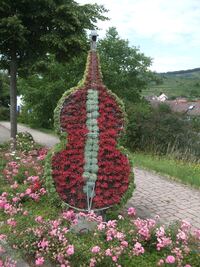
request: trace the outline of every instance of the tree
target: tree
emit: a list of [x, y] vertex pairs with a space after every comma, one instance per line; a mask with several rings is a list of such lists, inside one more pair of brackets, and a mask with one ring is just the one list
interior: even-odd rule
[[48, 60], [42, 61], [37, 62], [34, 66], [32, 73], [29, 77], [19, 79], [18, 84], [19, 91], [23, 96], [24, 104], [20, 118], [21, 122], [26, 122], [32, 126], [38, 127], [49, 128], [53, 128], [53, 113], [58, 101], [64, 92], [77, 84], [82, 78], [85, 67], [87, 53], [83, 53], [78, 57], [73, 57], [69, 62], [65, 63], [58, 63], [55, 59], [55, 55], [49, 55]]
[[8, 108], [9, 100], [9, 92], [8, 90], [9, 86], [9, 82], [8, 75], [5, 73], [0, 73], [0, 108], [1, 106], [6, 107]]
[[103, 74], [103, 79], [107, 87], [117, 94], [120, 97], [127, 101], [133, 102], [137, 101], [140, 97], [142, 89], [144, 89], [147, 87], [148, 83], [153, 77], [152, 72], [148, 69], [151, 64], [151, 59], [147, 57], [142, 53], [135, 47], [130, 47], [128, 40], [121, 39], [118, 34], [116, 28], [112, 27], [107, 32], [105, 38], [99, 41], [98, 47], [98, 51], [100, 55], [102, 72]]
[[7, 74], [5, 73], [0, 73], [0, 120], [7, 120], [9, 117], [9, 79]]
[[103, 20], [106, 19], [102, 14], [105, 10], [102, 6], [94, 5], [85, 5], [81, 6], [72, 0], [14, 0], [2, 0], [0, 7], [0, 43], [1, 67], [8, 70], [10, 75], [10, 103], [11, 137], [15, 140], [17, 129], [16, 95], [17, 89], [16, 81], [18, 75], [27, 73], [27, 68], [24, 73], [24, 67], [30, 65], [39, 58], [44, 57], [47, 53], [54, 53], [57, 60], [68, 60], [72, 55], [77, 54], [82, 51], [86, 43], [86, 38], [85, 29], [90, 29], [94, 27], [94, 23], [99, 19]]

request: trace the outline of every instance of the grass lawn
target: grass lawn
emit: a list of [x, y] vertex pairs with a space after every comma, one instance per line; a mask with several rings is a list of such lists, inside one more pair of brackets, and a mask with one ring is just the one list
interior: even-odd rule
[[170, 159], [166, 157], [153, 156], [153, 155], [138, 153], [137, 153], [132, 154], [132, 155], [134, 162], [135, 165], [139, 167], [143, 167], [147, 169], [153, 170], [162, 174], [168, 175], [183, 182], [185, 184], [189, 184], [197, 188], [200, 188], [200, 164], [191, 163], [183, 161], [173, 160], [175, 159]]

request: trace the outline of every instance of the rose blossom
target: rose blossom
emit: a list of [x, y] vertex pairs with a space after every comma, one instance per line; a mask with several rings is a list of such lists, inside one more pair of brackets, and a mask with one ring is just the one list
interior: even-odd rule
[[106, 249], [105, 254], [107, 256], [112, 256], [112, 254], [111, 249]]
[[94, 267], [96, 263], [96, 259], [95, 258], [91, 258], [90, 261], [90, 263], [89, 267]]
[[48, 247], [49, 243], [47, 240], [43, 239], [42, 241], [38, 243], [38, 247], [40, 247], [44, 249]]
[[112, 256], [112, 260], [115, 262], [117, 262], [117, 258], [118, 260], [117, 256]]
[[66, 250], [66, 251], [68, 255], [69, 256], [74, 254], [74, 246], [72, 245], [68, 245], [67, 249]]
[[15, 180], [14, 184], [11, 185], [12, 190], [13, 189], [17, 189], [19, 185], [18, 184]]
[[129, 208], [128, 209], [128, 215], [133, 216], [137, 215], [136, 214], [136, 212], [135, 208], [131, 207]]
[[175, 263], [175, 257], [171, 255], [167, 256], [167, 257], [165, 261], [167, 263], [171, 264]]
[[43, 222], [43, 220], [42, 216], [37, 216], [35, 219], [36, 222], [41, 223]]
[[91, 250], [92, 253], [96, 253], [100, 252], [100, 247], [98, 246], [94, 246]]
[[139, 255], [144, 253], [144, 249], [141, 244], [142, 243], [136, 242], [134, 246], [133, 251], [134, 255], [139, 256]]
[[11, 218], [7, 220], [7, 224], [13, 227], [14, 227], [18, 224], [17, 223], [13, 218]]
[[40, 257], [36, 259], [35, 263], [38, 267], [39, 266], [43, 265], [44, 261], [44, 258], [42, 257]]
[[196, 229], [194, 232], [195, 237], [199, 240], [200, 240], [200, 229]]
[[162, 259], [160, 259], [157, 264], [159, 266], [163, 265], [164, 264], [164, 260]]
[[128, 242], [124, 240], [124, 241], [121, 242], [121, 245], [124, 247], [128, 247]]

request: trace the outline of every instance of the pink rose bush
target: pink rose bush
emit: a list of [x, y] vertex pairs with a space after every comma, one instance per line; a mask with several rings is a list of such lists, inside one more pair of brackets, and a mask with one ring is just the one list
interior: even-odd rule
[[[7, 153], [6, 157], [11, 164], [6, 164], [4, 171], [4, 178], [8, 186], [8, 190], [1, 191], [0, 198], [0, 214], [3, 218], [0, 227], [0, 240], [4, 242], [9, 242], [13, 249], [21, 251], [27, 256], [28, 252], [33, 259], [32, 266], [45, 266], [49, 260], [53, 266], [67, 267], [72, 266], [87, 266], [91, 267], [100, 266], [134, 266], [134, 259], [142, 259], [153, 252], [157, 255], [153, 264], [148, 266], [159, 266], [198, 267], [198, 258], [193, 261], [189, 260], [194, 254], [197, 258], [200, 250], [200, 229], [193, 229], [191, 225], [186, 221], [181, 221], [174, 230], [170, 230], [170, 228], [160, 224], [158, 216], [151, 219], [142, 219], [137, 217], [136, 210], [132, 207], [128, 208], [127, 213], [123, 212], [123, 217], [120, 213], [115, 219], [110, 219], [104, 220], [101, 216], [97, 215], [93, 212], [90, 213], [76, 212], [70, 209], [66, 210], [66, 207], [55, 207], [56, 204], [50, 204], [42, 178], [44, 153], [40, 155], [36, 152], [29, 154], [20, 153], [20, 159], [16, 159], [18, 154], [12, 155]], [[72, 232], [81, 218], [95, 225], [94, 229], [88, 234], [81, 230], [77, 232]], [[9, 258], [3, 257], [4, 253], [4, 248], [0, 246], [0, 266], [11, 267], [16, 267], [16, 262]], [[21, 171], [21, 164], [27, 164], [28, 168], [24, 168], [23, 179], [18, 176]], [[34, 170], [32, 173], [32, 167], [34, 164]], [[141, 266], [137, 262], [135, 266]]]
[[[18, 244], [18, 248], [28, 251], [34, 251], [35, 257], [35, 266], [42, 266], [47, 260], [51, 260], [56, 266], [74, 266], [78, 260], [88, 266], [128, 266], [123, 264], [124, 258], [132, 259], [134, 257], [142, 257], [145, 253], [149, 252], [149, 248], [156, 250], [161, 254], [156, 264], [158, 266], [177, 266], [181, 267], [185, 266], [189, 267], [190, 265], [187, 258], [191, 251], [191, 242], [198, 241], [198, 236], [199, 232], [191, 230], [191, 226], [187, 222], [187, 228], [185, 221], [181, 222], [173, 238], [169, 229], [162, 225], [162, 227], [156, 219], [142, 219], [134, 217], [132, 214], [125, 216], [124, 220], [119, 219], [115, 220], [104, 221], [102, 217], [97, 215], [93, 212], [88, 214], [81, 212], [76, 214], [72, 209], [61, 213], [56, 220], [45, 219], [41, 216], [35, 217], [35, 225], [26, 229], [26, 235], [32, 237], [30, 241], [24, 240], [22, 243]], [[89, 222], [94, 222], [96, 225], [95, 229], [88, 234], [74, 234], [70, 228], [77, 223], [80, 218], [84, 218]], [[87, 237], [87, 242], [83, 241], [80, 246], [80, 240]]]

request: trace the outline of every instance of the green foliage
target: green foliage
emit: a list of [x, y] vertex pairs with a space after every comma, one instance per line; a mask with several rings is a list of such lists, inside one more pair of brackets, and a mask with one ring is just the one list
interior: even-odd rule
[[198, 132], [200, 132], [200, 117], [198, 116], [192, 116], [190, 122], [191, 122], [192, 130]]
[[23, 184], [25, 179], [25, 173], [28, 172], [29, 174], [29, 176], [35, 176], [37, 175], [37, 171], [26, 166], [26, 164], [21, 164], [18, 170], [18, 172], [13, 178], [13, 180], [20, 184]]
[[194, 99], [198, 99], [200, 96], [200, 69], [193, 69], [195, 70], [191, 70], [180, 72], [172, 72], [160, 74], [157, 74], [158, 79], [159, 79], [163, 82], [150, 83], [148, 87], [148, 88], [143, 91], [143, 95], [159, 95], [161, 91], [162, 92], [164, 93], [172, 99], [173, 99], [180, 96], [189, 98]]
[[51, 164], [54, 153], [58, 153], [59, 151], [63, 150], [66, 145], [66, 135], [64, 138], [64, 135], [60, 143], [56, 145], [53, 149], [49, 151], [45, 159], [44, 174], [44, 182], [46, 190], [47, 190], [49, 201], [52, 205], [54, 205], [58, 207], [64, 206], [65, 204], [61, 199], [56, 191], [56, 190], [52, 175], [52, 164]]
[[[69, 257], [70, 262], [72, 266], [89, 266], [90, 259], [95, 257], [98, 260], [96, 266], [116, 266], [111, 257], [105, 257], [105, 253], [106, 249], [111, 248], [111, 249], [120, 247], [121, 243], [121, 239], [113, 235], [113, 240], [106, 242], [106, 231], [91, 231], [88, 233], [74, 233], [70, 227], [71, 223], [67, 220], [62, 218], [61, 213], [67, 210], [51, 202], [49, 195], [44, 195], [37, 202], [25, 197], [24, 201], [18, 204], [20, 208], [17, 214], [11, 214], [0, 212], [0, 220], [5, 222], [1, 224], [1, 233], [7, 234], [7, 241], [11, 247], [15, 245], [23, 256], [29, 257], [29, 261], [34, 261], [30, 264], [35, 266], [35, 259], [38, 249], [38, 243], [43, 240], [48, 241], [49, 249], [45, 250], [40, 249], [41, 254], [45, 259], [45, 264], [48, 265], [48, 259], [52, 261], [53, 266], [57, 266], [55, 260], [55, 255], [60, 249], [66, 253], [66, 243], [60, 239], [60, 233], [67, 238], [67, 245], [72, 244], [75, 249], [75, 253]], [[171, 247], [161, 249], [161, 251], [156, 251], [156, 245], [157, 241], [155, 235], [155, 228], [160, 226], [157, 224], [151, 232], [151, 238], [147, 241], [139, 234], [134, 226], [134, 218], [126, 217], [124, 213], [124, 218], [120, 220], [115, 217], [117, 226], [112, 228], [112, 231], [116, 229], [116, 233], [122, 233], [125, 239], [128, 243], [128, 248], [119, 256], [118, 263], [122, 266], [131, 266], [154, 267], [161, 258], [165, 259], [167, 255], [171, 255]], [[190, 264], [195, 267], [198, 267], [199, 261], [198, 245], [197, 240], [189, 236], [189, 248], [193, 249], [186, 256], [184, 252], [183, 265]], [[26, 191], [27, 185], [22, 184], [16, 189], [11, 189], [10, 184], [7, 184], [4, 179], [0, 179], [1, 187], [0, 192], [8, 192], [10, 201], [17, 194]], [[175, 242], [178, 231], [178, 226], [173, 227], [166, 227], [166, 233], [172, 238], [174, 246], [183, 246], [180, 242]], [[136, 257], [133, 253], [132, 248], [136, 241], [140, 242], [145, 250], [144, 254]], [[7, 224], [6, 222], [11, 216], [17, 223], [14, 229]], [[92, 253], [91, 250], [95, 245], [101, 248], [102, 255]], [[37, 223], [35, 219], [39, 216], [43, 217], [44, 223]], [[57, 231], [55, 237], [49, 233], [53, 229]], [[24, 215], [23, 211], [27, 212], [28, 216]], [[51, 224], [59, 222], [57, 226]], [[56, 149], [60, 150], [60, 146]]]
[[139, 153], [133, 153], [132, 156], [135, 165], [138, 166], [152, 170], [162, 174], [167, 175], [184, 183], [185, 184], [189, 184], [197, 188], [200, 188], [200, 164], [181, 160], [177, 160], [173, 158], [173, 155], [159, 156], [149, 154]]
[[80, 58], [75, 57], [69, 62], [65, 64], [57, 63], [54, 56], [50, 54], [47, 61], [42, 61], [38, 62], [34, 67], [33, 74], [26, 78], [20, 79], [18, 85], [20, 93], [22, 94], [25, 105], [22, 110], [22, 113], [20, 117], [20, 120], [29, 124], [35, 127], [53, 128], [53, 113], [58, 101], [63, 93], [69, 88], [77, 84], [82, 77], [84, 71], [86, 56], [84, 52]]
[[126, 144], [130, 149], [144, 151], [159, 154], [169, 154], [171, 153], [178, 158], [182, 158], [187, 159], [194, 160], [198, 161], [200, 155], [199, 138], [198, 132], [199, 126], [198, 120], [188, 120], [184, 115], [180, 114], [172, 113], [170, 109], [166, 105], [162, 104], [156, 108], [152, 108], [149, 104], [144, 101], [128, 107], [129, 120], [129, 124], [127, 128]]
[[126, 136], [125, 141], [126, 145], [132, 150], [138, 149], [138, 147], [140, 144], [142, 139], [143, 129], [143, 123], [148, 120], [151, 109], [150, 105], [147, 104], [147, 102], [142, 101], [137, 103], [131, 104], [129, 104], [127, 108], [127, 112], [129, 117], [129, 122], [127, 126], [126, 132]]
[[121, 98], [127, 101], [134, 102], [139, 98], [142, 90], [146, 87], [148, 82], [153, 78], [152, 74], [148, 68], [151, 64], [151, 59], [147, 57], [142, 53], [135, 47], [130, 47], [128, 40], [121, 39], [118, 34], [117, 29], [113, 27], [108, 30], [105, 38], [99, 41], [98, 49], [100, 56], [101, 62], [101, 66], [103, 77], [104, 82], [108, 88], [118, 95]]
[[0, 120], [6, 120], [4, 121], [9, 120], [9, 108], [8, 108], [1, 106], [0, 107]]
[[9, 86], [8, 75], [4, 73], [0, 73], [0, 120], [8, 120], [9, 118], [9, 100]]
[[6, 165], [6, 161], [3, 156], [3, 151], [5, 148], [4, 147], [0, 147], [0, 180], [2, 178], [1, 175], [2, 177], [2, 172]]
[[[20, 79], [18, 84], [20, 93], [24, 96], [25, 105], [22, 111], [20, 121], [28, 123], [35, 127], [39, 127], [52, 128], [53, 124], [53, 112], [59, 99], [64, 92], [75, 85], [81, 80], [85, 65], [86, 55], [84, 52], [82, 55], [74, 57], [65, 64], [57, 63], [54, 55], [49, 55], [47, 60], [42, 60], [36, 63], [32, 69], [32, 73], [29, 78]], [[108, 32], [106, 38], [99, 41], [99, 51], [101, 58], [102, 69], [105, 83], [112, 91], [125, 100], [126, 104], [129, 102], [137, 101], [140, 97], [141, 90], [146, 87], [148, 81], [152, 79], [153, 75], [148, 69], [152, 61], [137, 50], [139, 49], [129, 47], [128, 41], [121, 39], [114, 28], [111, 28]], [[122, 106], [121, 101], [119, 106]]]
[[35, 148], [35, 144], [34, 140], [32, 136], [29, 132], [22, 132], [18, 133], [16, 137], [17, 143], [16, 147], [18, 151], [19, 150], [22, 151], [27, 152]]
[[30, 2], [29, 0], [19, 1], [2, 0], [0, 11], [0, 40], [1, 68], [9, 70], [10, 76], [10, 109], [11, 131], [11, 136], [14, 140], [14, 146], [17, 132], [17, 120], [16, 103], [17, 87], [16, 83], [17, 77], [28, 74], [29, 67], [39, 59], [44, 58], [50, 53], [54, 53], [57, 60], [65, 62], [85, 50], [87, 45], [86, 36], [86, 29], [90, 29], [95, 27], [94, 25], [98, 19], [103, 20], [107, 19], [101, 14], [106, 11], [103, 7], [96, 4], [92, 5], [80, 5], [74, 1], [70, 1], [62, 0], [58, 1], [54, 0], [34, 0]]
[[57, 59], [66, 61], [71, 58], [71, 56], [80, 52], [86, 44], [86, 36], [85, 29], [92, 29], [97, 20], [98, 19], [103, 20], [107, 19], [101, 14], [106, 11], [103, 7], [96, 4], [92, 5], [80, 5], [74, 1], [67, 1], [63, 0], [59, 1], [51, 1], [35, 0], [30, 2], [29, 0], [19, 1], [12, 1], [2, 0], [1, 3], [0, 15], [1, 19], [0, 24], [0, 52], [2, 56], [1, 61], [3, 67], [8, 68], [9, 61], [13, 55], [17, 56], [18, 65], [24, 68], [24, 64], [34, 62], [38, 57], [43, 56], [48, 52], [54, 52]]
[[2, 106], [8, 108], [9, 100], [9, 82], [8, 75], [5, 73], [0, 73], [0, 106]]

